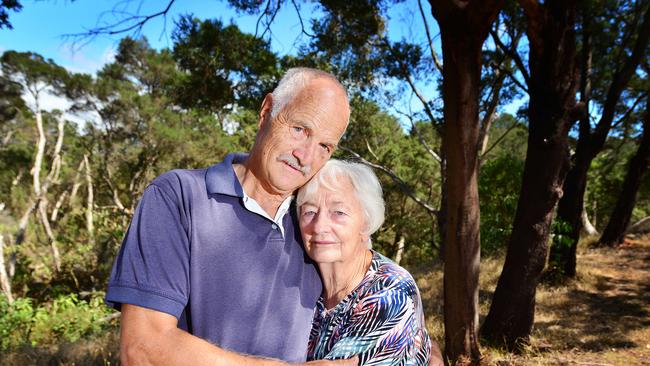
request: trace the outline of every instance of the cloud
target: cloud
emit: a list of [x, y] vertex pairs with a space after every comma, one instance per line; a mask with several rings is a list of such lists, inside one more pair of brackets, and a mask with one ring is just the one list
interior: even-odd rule
[[61, 65], [72, 72], [79, 73], [94, 74], [101, 69], [104, 65], [113, 61], [116, 54], [116, 48], [112, 44], [107, 46], [102, 49], [93, 45], [89, 45], [79, 50], [73, 49], [72, 45], [68, 44], [60, 47], [59, 50], [61, 57]]

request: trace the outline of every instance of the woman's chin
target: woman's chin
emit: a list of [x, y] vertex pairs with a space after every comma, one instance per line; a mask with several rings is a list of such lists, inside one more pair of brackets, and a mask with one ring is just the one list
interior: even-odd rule
[[309, 254], [310, 258], [319, 264], [331, 263], [340, 262], [342, 258], [340, 251], [334, 248], [317, 248], [310, 251]]

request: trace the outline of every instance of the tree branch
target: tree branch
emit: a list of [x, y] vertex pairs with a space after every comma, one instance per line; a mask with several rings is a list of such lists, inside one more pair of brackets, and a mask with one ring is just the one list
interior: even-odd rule
[[489, 32], [496, 44], [502, 51], [514, 61], [517, 68], [522, 75], [524, 79], [526, 84], [528, 85], [530, 81], [530, 76], [521, 58], [515, 49], [511, 48], [512, 46], [516, 46], [518, 44], [518, 40], [512, 40], [512, 43], [510, 47], [506, 46], [501, 40], [498, 34], [495, 30], [491, 29]]
[[404, 181], [400, 178], [390, 169], [382, 165], [370, 162], [362, 157], [357, 153], [352, 150], [342, 146], [340, 146], [340, 149], [349, 153], [352, 155], [362, 163], [376, 169], [380, 170], [389, 176], [398, 186], [402, 192], [412, 199], [419, 205], [431, 214], [437, 215], [438, 211], [437, 209], [418, 197], [414, 192], [412, 188]]
[[161, 16], [166, 17], [172, 6], [176, 0], [169, 0], [165, 8], [158, 12], [147, 15], [134, 14], [130, 14], [126, 12], [116, 10], [117, 6], [130, 2], [129, 0], [118, 3], [110, 12], [115, 15], [121, 13], [127, 16], [126, 17], [113, 23], [107, 25], [94, 28], [82, 33], [64, 34], [63, 38], [74, 39], [74, 45], [79, 41], [84, 41], [80, 46], [84, 46], [93, 40], [98, 36], [103, 35], [115, 35], [133, 31], [137, 34], [139, 34], [146, 23], [153, 19]]
[[443, 67], [442, 63], [438, 57], [433, 46], [433, 40], [431, 36], [429, 26], [427, 21], [425, 12], [424, 11], [420, 0], [418, 0], [418, 5], [421, 16], [424, 24], [427, 37], [428, 44], [430, 49], [431, 55], [435, 65], [439, 72], [442, 74], [443, 70]]

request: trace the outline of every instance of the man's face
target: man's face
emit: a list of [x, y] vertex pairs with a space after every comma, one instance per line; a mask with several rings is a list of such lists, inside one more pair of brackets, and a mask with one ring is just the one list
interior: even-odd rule
[[269, 192], [287, 195], [303, 185], [316, 173], [331, 156], [347, 126], [349, 115], [349, 108], [343, 92], [334, 86], [331, 81], [324, 79], [315, 79], [301, 91], [273, 120], [270, 116], [270, 109], [260, 117], [260, 132], [254, 150], [260, 165], [257, 170], [259, 180]]

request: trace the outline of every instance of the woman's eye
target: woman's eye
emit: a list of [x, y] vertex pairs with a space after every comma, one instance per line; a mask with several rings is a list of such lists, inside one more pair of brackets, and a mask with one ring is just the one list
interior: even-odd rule
[[299, 134], [300, 134], [304, 132], [304, 128], [299, 126], [296, 126], [292, 127], [293, 132]]
[[334, 210], [334, 214], [337, 216], [345, 216], [346, 214], [345, 212], [341, 211], [337, 211], [339, 210], [335, 211]]
[[314, 215], [315, 215], [316, 212], [313, 210], [307, 210], [303, 211], [303, 216], [310, 217]]

